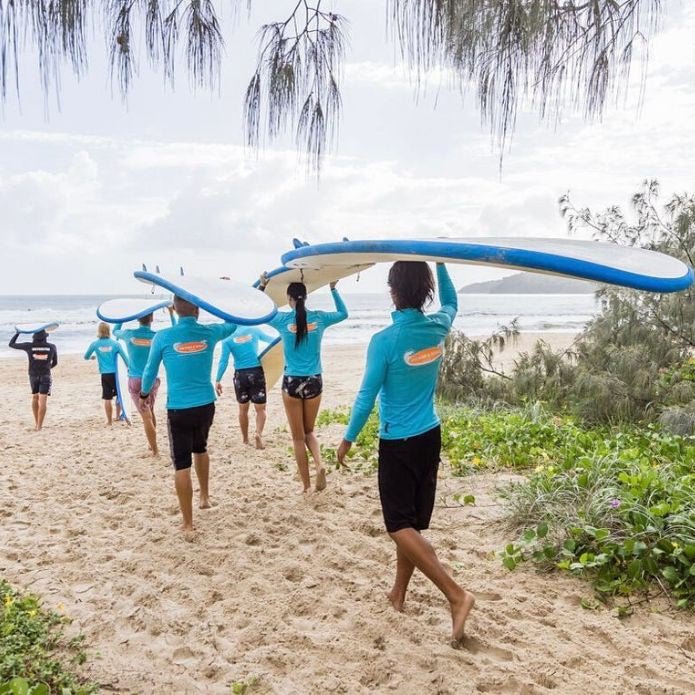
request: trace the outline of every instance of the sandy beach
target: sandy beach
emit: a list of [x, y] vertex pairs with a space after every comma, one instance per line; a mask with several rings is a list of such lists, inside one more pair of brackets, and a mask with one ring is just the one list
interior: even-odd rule
[[[449, 646], [450, 619], [443, 598], [429, 582], [416, 573], [404, 614], [395, 613], [384, 596], [393, 575], [393, 545], [383, 530], [375, 478], [361, 473], [330, 471], [327, 490], [304, 498], [299, 492], [278, 386], [269, 397], [266, 451], [241, 446], [230, 377], [210, 436], [212, 510], [195, 511], [196, 541], [187, 544], [177, 532], [179, 516], [168, 458], [148, 459], [141, 424], [104, 426], [96, 366], [72, 355], [60, 359], [44, 431], [33, 433], [25, 363], [15, 359], [0, 360], [3, 408], [0, 414], [1, 477], [0, 575], [72, 618], [71, 633], [85, 634], [89, 658], [83, 674], [101, 684], [104, 692], [153, 694], [229, 693], [230, 683], [258, 679], [248, 693], [435, 693], [695, 693], [695, 620], [662, 601], [639, 604], [632, 616], [620, 621], [612, 611], [582, 609], [582, 598], [592, 596], [590, 584], [567, 576], [541, 574], [528, 565], [509, 573], [495, 554], [509, 539], [500, 522], [503, 513], [493, 491], [511, 476], [501, 473], [454, 479], [442, 465], [432, 528], [428, 535], [458, 581], [477, 595], [464, 650]], [[361, 379], [364, 347], [324, 349], [325, 407], [349, 406]], [[319, 430], [320, 442], [335, 447], [343, 434], [338, 425]], [[536, 336], [526, 335], [501, 356], [507, 366], [519, 349], [528, 349]], [[452, 502], [453, 494], [471, 492], [477, 497], [477, 506], [459, 507]], [[556, 346], [567, 346], [573, 336], [557, 334], [547, 336]], [[166, 421], [164, 392], [156, 405], [161, 425]], [[165, 427], [160, 425], [160, 447], [167, 452]]]

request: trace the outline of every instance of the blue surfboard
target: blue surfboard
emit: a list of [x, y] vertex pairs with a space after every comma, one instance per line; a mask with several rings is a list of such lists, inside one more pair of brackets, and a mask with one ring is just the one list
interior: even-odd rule
[[433, 239], [396, 239], [349, 241], [302, 246], [293, 249], [282, 256], [283, 265], [293, 268], [321, 270], [403, 260], [489, 265], [572, 277], [653, 292], [666, 293], [681, 291], [692, 285], [695, 279], [693, 269], [682, 261], [662, 253], [609, 243], [569, 239], [539, 238], [437, 238]]
[[116, 357], [116, 383], [117, 399], [121, 409], [120, 419], [130, 424], [130, 419], [128, 415], [128, 410], [127, 401], [129, 393], [128, 388], [128, 374], [127, 367], [121, 355], [117, 352]]
[[97, 308], [96, 312], [99, 319], [108, 323], [124, 323], [136, 320], [153, 313], [160, 309], [166, 308], [172, 304], [170, 300], [155, 299], [151, 297], [135, 298], [118, 298], [105, 301]]
[[51, 332], [57, 329], [59, 326], [59, 322], [54, 322], [44, 323], [39, 322], [35, 323], [31, 323], [17, 324], [15, 327], [16, 332], [22, 334], [33, 334], [42, 331]]

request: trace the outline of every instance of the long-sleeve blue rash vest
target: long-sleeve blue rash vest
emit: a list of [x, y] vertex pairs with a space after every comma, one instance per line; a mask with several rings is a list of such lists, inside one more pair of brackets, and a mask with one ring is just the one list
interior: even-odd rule
[[147, 362], [143, 374], [141, 388], [142, 393], [148, 394], [157, 376], [160, 363], [164, 363], [167, 381], [167, 409], [185, 409], [206, 405], [215, 401], [215, 394], [211, 379], [214, 349], [216, 344], [233, 333], [237, 326], [231, 323], [203, 325], [198, 323], [194, 317], [180, 317], [177, 324], [173, 327], [159, 330], [153, 340]]
[[230, 355], [233, 359], [235, 370], [252, 368], [260, 366], [259, 353], [259, 342], [272, 343], [276, 338], [255, 326], [239, 326], [230, 337], [222, 341], [222, 350], [216, 376], [216, 381], [220, 382], [228, 366]]
[[354, 442], [372, 411], [377, 396], [379, 397], [380, 437], [384, 439], [401, 439], [424, 433], [440, 423], [434, 407], [434, 399], [445, 340], [450, 330], [458, 308], [456, 291], [444, 264], [437, 264], [437, 273], [441, 308], [437, 312], [427, 315], [413, 308], [392, 312], [393, 324], [373, 336], [368, 347], [365, 371], [360, 389], [355, 400], [350, 421], [345, 434], [345, 440]]
[[89, 359], [94, 354], [97, 360], [100, 373], [102, 374], [115, 373], [117, 368], [116, 365], [116, 357], [119, 353], [127, 366], [129, 364], [128, 359], [121, 345], [116, 341], [110, 338], [99, 338], [91, 343], [88, 347], [84, 355], [84, 359]]

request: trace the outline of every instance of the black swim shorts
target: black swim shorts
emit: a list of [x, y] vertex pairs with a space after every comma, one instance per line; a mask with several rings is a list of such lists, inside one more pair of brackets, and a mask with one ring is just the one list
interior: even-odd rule
[[170, 451], [172, 462], [176, 471], [190, 469], [192, 465], [192, 454], [201, 454], [207, 452], [207, 442], [209, 431], [214, 419], [215, 407], [214, 402], [206, 405], [184, 409], [168, 409], [168, 428]]
[[234, 374], [234, 386], [237, 403], [244, 404], [250, 401], [255, 404], [266, 404], [266, 383], [265, 376], [262, 366], [236, 370]]
[[50, 374], [43, 374], [39, 375], [29, 375], [31, 390], [32, 394], [50, 395], [51, 393], [52, 379]]
[[384, 520], [387, 531], [391, 533], [407, 528], [413, 528], [419, 531], [428, 529], [434, 505], [441, 446], [441, 430], [438, 426], [422, 434], [409, 438], [393, 440], [379, 439], [379, 450], [378, 484]]
[[116, 377], [116, 373], [105, 373], [101, 374], [102, 396], [102, 400], [111, 400], [117, 396]]
[[288, 394], [290, 397], [303, 400], [309, 400], [318, 397], [322, 392], [323, 385], [321, 373], [311, 376], [293, 376], [285, 375], [282, 384], [282, 391]]

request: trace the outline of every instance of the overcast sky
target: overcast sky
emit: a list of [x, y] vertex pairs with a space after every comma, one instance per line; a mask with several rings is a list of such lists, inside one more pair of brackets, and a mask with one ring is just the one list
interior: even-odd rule
[[[226, 34], [227, 48], [220, 93], [191, 92], [184, 70], [179, 73], [175, 92], [162, 86], [161, 78], [143, 65], [126, 105], [111, 92], [101, 36], [93, 39], [89, 74], [78, 84], [69, 73], [63, 74], [60, 109], [52, 97], [47, 110], [30, 54], [23, 57], [21, 106], [10, 96], [0, 120], [0, 293], [113, 293], [138, 291], [131, 272], [143, 263], [173, 270], [183, 264], [189, 273], [221, 273], [251, 282], [261, 270], [275, 268], [294, 236], [314, 242], [364, 238], [431, 236], [566, 236], [557, 206], [558, 197], [569, 190], [576, 205], [599, 209], [615, 203], [625, 207], [644, 178], [659, 178], [664, 196], [695, 189], [695, 11], [672, 0], [661, 34], [652, 42], [644, 108], [636, 113], [637, 90], [627, 102], [610, 108], [602, 123], [587, 124], [569, 112], [557, 128], [540, 123], [532, 112], [522, 114], [501, 174], [487, 127], [481, 124], [473, 93], [465, 100], [434, 77], [419, 98], [388, 37], [384, 12], [374, 12], [375, 0], [336, 0], [335, 7], [349, 18], [351, 39], [343, 77], [344, 111], [337, 154], [327, 161], [319, 184], [307, 175], [288, 139], [283, 145], [264, 149], [258, 157], [243, 147], [241, 121], [243, 91], [252, 73], [256, 51], [255, 32], [262, 21], [285, 16], [292, 1], [263, 0], [249, 19], [239, 17], [233, 32]], [[459, 266], [454, 271], [457, 284], [500, 276], [498, 271]], [[382, 270], [363, 275], [360, 284], [346, 283], [347, 291], [378, 290], [383, 284]]]

